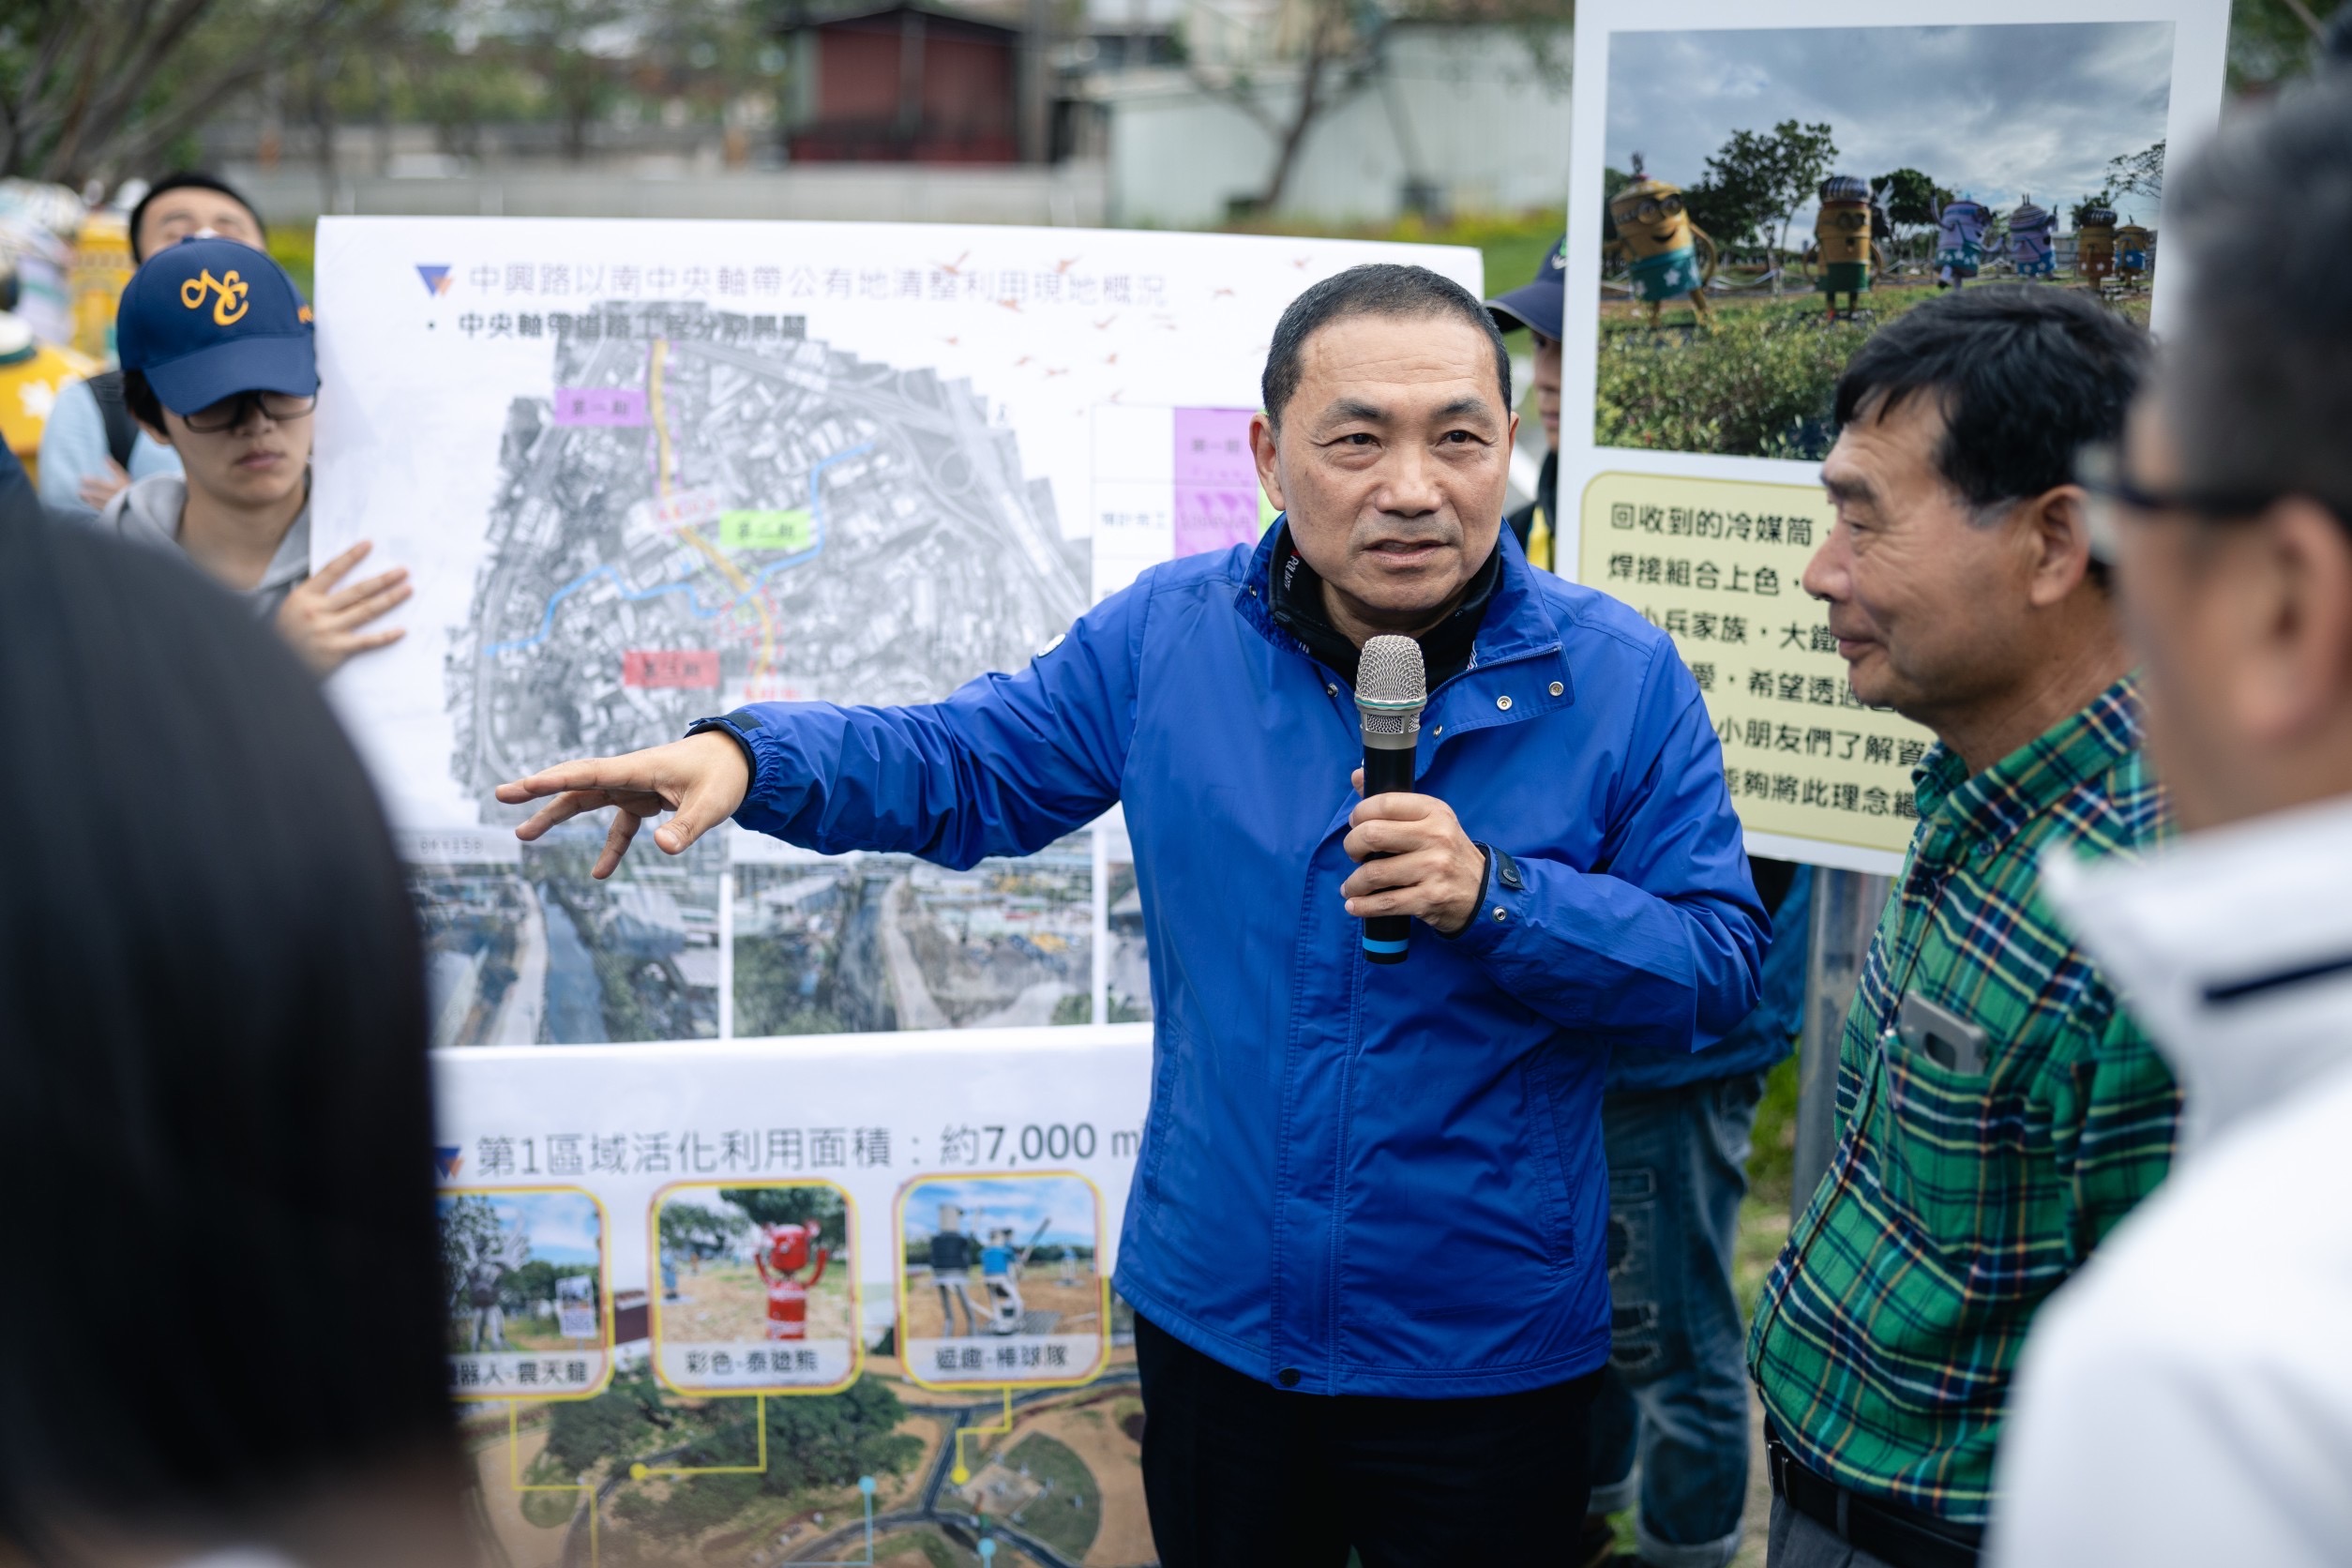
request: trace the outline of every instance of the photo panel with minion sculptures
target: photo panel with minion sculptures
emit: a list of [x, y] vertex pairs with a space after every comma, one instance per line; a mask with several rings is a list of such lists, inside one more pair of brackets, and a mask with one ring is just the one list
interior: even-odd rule
[[741, 1182], [680, 1182], [662, 1188], [652, 1203], [649, 1244], [656, 1287], [649, 1292], [649, 1326], [655, 1371], [662, 1382], [682, 1395], [835, 1393], [854, 1381], [864, 1362], [856, 1277], [854, 1206], [845, 1188], [822, 1179]]
[[542, 1401], [591, 1398], [602, 1391], [611, 1373], [612, 1325], [607, 1266], [608, 1227], [602, 1205], [593, 1194], [572, 1186], [527, 1188], [445, 1188], [436, 1197], [445, 1289], [450, 1392], [458, 1400], [524, 1399]]
[[1934, 739], [1922, 726], [1860, 701], [1825, 605], [1807, 592], [1807, 570], [1844, 525], [1820, 487], [1820, 465], [1838, 438], [1834, 391], [1854, 353], [1890, 324], [1937, 300], [1990, 287], [2070, 291], [2161, 333], [2177, 281], [2162, 263], [2164, 170], [2219, 123], [2227, 0], [1982, 0], [1963, 17], [1907, 1], [1587, 0], [1576, 19], [1554, 557], [1563, 574], [1618, 597], [1670, 637], [1707, 705], [1751, 852], [1849, 870], [1893, 872], [1917, 827], [1914, 772]]
[[1621, 31], [1608, 40], [1597, 200], [1578, 241], [1598, 269], [1589, 310], [1598, 337], [1592, 440], [1598, 445], [1817, 461], [1830, 445], [1830, 395], [1847, 357], [1877, 328], [1929, 299], [1997, 281], [2086, 291], [2133, 321], [2148, 321], [2173, 108], [2178, 27], [2168, 16], [2132, 19], [1832, 27], [1804, 24]]
[[897, 1323], [907, 1378], [924, 1388], [1078, 1384], [1095, 1375], [1108, 1356], [1108, 1286], [1100, 1267], [1104, 1215], [1100, 1193], [1087, 1178], [1071, 1172], [945, 1174], [918, 1180], [902, 1188], [898, 1200]]

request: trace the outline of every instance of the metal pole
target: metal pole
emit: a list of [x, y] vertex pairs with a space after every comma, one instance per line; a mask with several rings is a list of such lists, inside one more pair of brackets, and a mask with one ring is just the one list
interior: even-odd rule
[[1792, 1218], [1802, 1214], [1829, 1166], [1836, 1140], [1835, 1102], [1838, 1055], [1847, 1018], [1877, 921], [1892, 887], [1890, 877], [1817, 867], [1815, 874], [1803, 1029], [1800, 1050], [1800, 1082], [1792, 1180]]

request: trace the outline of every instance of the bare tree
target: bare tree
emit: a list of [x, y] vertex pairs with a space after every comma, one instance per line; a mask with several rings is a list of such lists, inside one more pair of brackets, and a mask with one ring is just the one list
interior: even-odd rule
[[1504, 25], [1520, 36], [1538, 72], [1549, 80], [1565, 81], [1566, 67], [1559, 49], [1561, 29], [1574, 20], [1574, 0], [1412, 0], [1391, 17], [1350, 0], [1289, 0], [1281, 10], [1269, 55], [1296, 62], [1297, 93], [1281, 111], [1271, 105], [1263, 86], [1246, 68], [1187, 61], [1187, 71], [1199, 88], [1236, 108], [1259, 126], [1274, 144], [1274, 158], [1262, 188], [1247, 203], [1252, 211], [1272, 211], [1281, 203], [1310, 131], [1321, 117], [1347, 101], [1378, 69], [1387, 26], [1397, 22]]
[[2116, 196], [2137, 195], [2158, 203], [2162, 201], [2166, 153], [2166, 142], [2161, 139], [2143, 150], [2109, 159], [2107, 187]]
[[110, 179], [150, 166], [171, 143], [284, 65], [393, 28], [404, 0], [0, 0], [0, 173], [78, 185], [92, 175]]
[[1275, 158], [1262, 188], [1247, 204], [1253, 211], [1270, 211], [1280, 204], [1308, 133], [1318, 119], [1359, 84], [1371, 65], [1370, 39], [1358, 31], [1348, 0], [1301, 0], [1289, 10], [1295, 24], [1281, 30], [1296, 33], [1298, 88], [1286, 114], [1270, 107], [1259, 81], [1244, 68], [1210, 68], [1194, 59], [1186, 64], [1195, 84], [1242, 112], [1275, 143]]

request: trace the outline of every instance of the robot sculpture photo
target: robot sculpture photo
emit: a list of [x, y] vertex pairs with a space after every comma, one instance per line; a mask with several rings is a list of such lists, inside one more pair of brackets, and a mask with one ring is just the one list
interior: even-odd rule
[[1710, 308], [1703, 290], [1715, 272], [1718, 257], [1714, 241], [1689, 220], [1681, 188], [1648, 177], [1640, 154], [1633, 156], [1634, 180], [1607, 204], [1615, 235], [1609, 249], [1622, 253], [1629, 263], [1629, 279], [1635, 297], [1646, 304], [1649, 325], [1659, 326], [1664, 304], [1688, 296], [1699, 324], [1710, 322]]
[[2056, 265], [2053, 238], [2057, 215], [2032, 204], [2028, 195], [2008, 218], [2008, 253], [2016, 273], [2021, 278], [2044, 279], [2055, 275]]
[[[827, 1249], [818, 1243], [818, 1229], [815, 1225], [787, 1224], [764, 1227], [765, 1247], [752, 1259], [767, 1291], [767, 1340], [806, 1340], [808, 1294], [822, 1279], [828, 1259]], [[814, 1254], [814, 1271], [805, 1282], [797, 1277], [800, 1271], [809, 1265], [812, 1249]]]
[[1938, 214], [1938, 244], [1936, 258], [1940, 284], [1957, 288], [1979, 273], [1984, 255], [1983, 240], [1992, 214], [1981, 204], [1964, 196], [1943, 206]]
[[2098, 204], [2082, 209], [2076, 224], [2076, 276], [2096, 288], [2103, 283], [2116, 272], [2117, 214], [2111, 209]]
[[2152, 233], [2143, 226], [2133, 224], [2118, 227], [2116, 231], [2117, 273], [2127, 286], [2145, 286], [2151, 266]]
[[1826, 295], [1828, 320], [1838, 319], [1838, 295], [1847, 295], [1847, 313], [1850, 318], [1884, 260], [1874, 242], [1870, 190], [1865, 180], [1839, 174], [1821, 183], [1818, 192], [1820, 205], [1815, 227], [1815, 244], [1806, 258], [1809, 263], [1817, 255], [1822, 269], [1815, 286]]

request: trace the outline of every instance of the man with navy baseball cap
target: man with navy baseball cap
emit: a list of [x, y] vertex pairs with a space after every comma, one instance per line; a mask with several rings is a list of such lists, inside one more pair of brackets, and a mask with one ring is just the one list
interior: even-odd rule
[[[1789, 1053], [1801, 1020], [1810, 938], [1811, 869], [1755, 856], [1749, 867], [1775, 932], [1761, 963], [1762, 1000], [1722, 1041], [1698, 1053], [1614, 1050], [1605, 1077], [1603, 1132], [1610, 1185], [1612, 1357], [1591, 1408], [1592, 1499], [1583, 1537], [1567, 1560], [1576, 1568], [1638, 1563], [1650, 1568], [1720, 1568], [1737, 1555], [1748, 1470], [1747, 1393], [1732, 1254], [1751, 1127], [1768, 1071]], [[1538, 409], [1549, 447], [1535, 500], [1507, 519], [1532, 564], [1553, 565], [1561, 400], [1566, 251], [1563, 240], [1524, 285], [1484, 304], [1500, 330], [1531, 333]], [[1608, 1514], [1635, 1509], [1636, 1553], [1619, 1556]]]
[[354, 655], [398, 640], [400, 629], [361, 630], [408, 597], [407, 572], [398, 568], [347, 587], [337, 587], [371, 548], [363, 540], [313, 574], [309, 567], [309, 492], [312, 420], [320, 387], [309, 309], [286, 274], [267, 254], [234, 240], [208, 237], [188, 239], [147, 258], [123, 293], [116, 328], [126, 405], [154, 438], [178, 451], [186, 476], [158, 473], [116, 495], [99, 517], [101, 530], [180, 551], [265, 615], [322, 678]]
[[1564, 237], [1546, 256], [1530, 281], [1484, 304], [1501, 332], [1530, 331], [1534, 348], [1532, 381], [1547, 448], [1536, 496], [1530, 505], [1509, 515], [1507, 520], [1532, 565], [1554, 568], [1553, 548], [1561, 393], [1561, 355], [1566, 247]]

